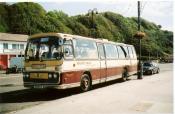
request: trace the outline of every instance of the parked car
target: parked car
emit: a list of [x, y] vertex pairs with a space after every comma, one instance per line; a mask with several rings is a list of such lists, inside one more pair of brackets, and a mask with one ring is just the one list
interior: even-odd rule
[[24, 66], [24, 57], [12, 57], [10, 60], [10, 67], [6, 69], [6, 73], [8, 74], [9, 73], [19, 73], [23, 72]]
[[152, 75], [153, 74], [161, 72], [160, 71], [160, 69], [157, 63], [153, 62], [144, 62], [143, 65], [143, 74], [148, 74]]

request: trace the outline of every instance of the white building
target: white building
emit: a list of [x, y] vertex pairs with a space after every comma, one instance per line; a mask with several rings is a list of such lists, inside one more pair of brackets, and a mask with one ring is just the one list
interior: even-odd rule
[[23, 56], [24, 54], [24, 49], [25, 51], [27, 41], [28, 35], [14, 34], [4, 33], [0, 33], [0, 66], [1, 68], [6, 69], [8, 66], [9, 68], [9, 61], [11, 57], [16, 57]]

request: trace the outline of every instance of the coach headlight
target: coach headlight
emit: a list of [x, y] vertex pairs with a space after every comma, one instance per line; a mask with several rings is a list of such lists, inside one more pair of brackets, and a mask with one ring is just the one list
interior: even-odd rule
[[29, 74], [27, 72], [25, 75], [26, 78], [29, 78]]
[[49, 78], [52, 78], [52, 74], [50, 72], [48, 75]]
[[29, 78], [29, 74], [28, 73], [24, 73], [26, 74], [23, 74], [24, 79], [25, 78]]
[[53, 76], [55, 78], [57, 78], [57, 74], [55, 72]]

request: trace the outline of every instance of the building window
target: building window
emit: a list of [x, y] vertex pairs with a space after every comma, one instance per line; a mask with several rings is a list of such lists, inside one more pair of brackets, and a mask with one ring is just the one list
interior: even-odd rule
[[18, 57], [24, 57], [24, 55], [18, 55]]
[[20, 44], [20, 49], [24, 49], [24, 44]]
[[12, 44], [12, 49], [19, 49], [19, 44]]
[[12, 49], [17, 49], [17, 48], [16, 44], [12, 44]]
[[3, 49], [8, 49], [8, 43], [3, 43]]

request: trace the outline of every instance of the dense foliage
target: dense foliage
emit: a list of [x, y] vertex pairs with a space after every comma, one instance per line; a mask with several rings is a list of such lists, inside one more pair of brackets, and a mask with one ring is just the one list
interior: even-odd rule
[[[134, 17], [130, 18], [123, 17], [122, 15], [111, 12], [105, 12], [98, 14], [94, 16], [94, 22], [93, 20], [94, 29], [92, 29], [92, 15], [81, 15], [73, 16], [69, 17], [68, 15], [61, 11], [52, 11], [46, 12], [43, 7], [36, 3], [28, 2], [23, 2], [19, 3], [15, 3], [10, 5], [6, 3], [0, 3], [0, 32], [4, 32], [22, 34], [32, 34], [46, 32], [59, 32], [64, 33], [75, 34], [85, 36], [100, 38], [104, 38], [112, 41], [121, 42], [135, 45], [137, 52], [138, 46], [138, 40], [132, 36], [137, 32], [137, 18]], [[173, 33], [170, 31], [161, 30], [161, 26], [155, 24], [141, 18], [141, 30], [146, 33], [145, 37], [142, 41], [142, 55], [145, 56], [151, 55], [157, 57], [157, 56], [161, 57], [165, 56], [172, 55], [173, 51]]]

